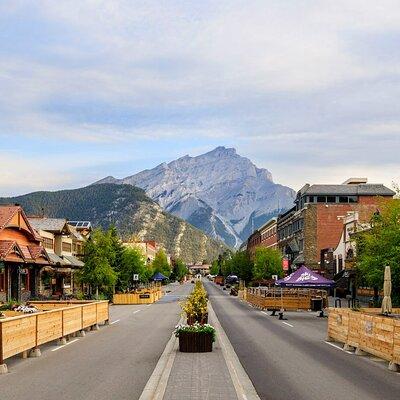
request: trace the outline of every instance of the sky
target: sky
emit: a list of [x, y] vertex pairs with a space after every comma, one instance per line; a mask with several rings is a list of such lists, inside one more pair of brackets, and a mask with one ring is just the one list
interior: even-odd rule
[[120, 178], [188, 154], [194, 156], [221, 145], [236, 148], [237, 152], [270, 171], [276, 182], [298, 189], [305, 183], [340, 183], [352, 176], [368, 177], [370, 182], [400, 183], [400, 1], [339, 0], [187, 1], [31, 0], [1, 0], [0, 5], [0, 196], [17, 195], [33, 191], [81, 187], [109, 175]]

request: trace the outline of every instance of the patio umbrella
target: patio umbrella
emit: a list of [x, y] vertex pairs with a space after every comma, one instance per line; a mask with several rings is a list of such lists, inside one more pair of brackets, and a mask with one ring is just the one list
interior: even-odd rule
[[391, 278], [391, 271], [390, 266], [386, 266], [385, 268], [384, 277], [384, 284], [383, 288], [384, 292], [384, 297], [382, 303], [382, 313], [385, 314], [389, 314], [392, 312], [391, 291], [392, 287]]

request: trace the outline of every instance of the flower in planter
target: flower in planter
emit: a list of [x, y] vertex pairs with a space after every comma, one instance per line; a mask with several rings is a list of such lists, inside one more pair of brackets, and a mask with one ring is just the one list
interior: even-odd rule
[[214, 327], [212, 325], [208, 324], [200, 324], [196, 322], [192, 325], [181, 324], [176, 326], [173, 333], [177, 337], [179, 337], [181, 333], [191, 333], [210, 334], [212, 337], [212, 342], [215, 342], [216, 335], [216, 331]]
[[181, 307], [184, 313], [187, 317], [189, 321], [192, 320], [200, 322], [205, 320], [207, 313], [207, 293], [204, 288], [201, 282], [197, 281], [194, 289], [185, 301], [181, 303]]

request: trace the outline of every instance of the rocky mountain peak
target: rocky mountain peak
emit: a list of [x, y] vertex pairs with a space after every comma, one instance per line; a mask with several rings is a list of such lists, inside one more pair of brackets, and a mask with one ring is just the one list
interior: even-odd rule
[[161, 164], [156, 167], [119, 180], [112, 181], [113, 177], [108, 177], [98, 182], [99, 183], [117, 183], [128, 184], [140, 187], [165, 210], [184, 219], [213, 237], [224, 240], [228, 245], [237, 247], [246, 239], [253, 229], [261, 225], [281, 210], [292, 206], [295, 193], [292, 189], [273, 183], [272, 175], [267, 169], [259, 168], [251, 162], [248, 158], [238, 155], [235, 149], [220, 146], [211, 151], [194, 157], [187, 155], [171, 162]]

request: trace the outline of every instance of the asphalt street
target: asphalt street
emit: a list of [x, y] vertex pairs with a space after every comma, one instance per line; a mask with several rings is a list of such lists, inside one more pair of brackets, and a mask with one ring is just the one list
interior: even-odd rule
[[327, 325], [326, 319], [316, 317], [316, 313], [302, 312], [286, 313], [287, 321], [281, 321], [276, 317], [271, 317], [268, 312], [262, 312], [231, 296], [213, 283], [204, 282], [214, 309], [220, 322], [232, 344], [242, 364], [262, 399], [285, 400], [312, 400], [347, 399], [368, 400], [373, 399], [398, 400], [400, 395], [400, 374], [387, 370], [387, 363], [372, 357], [357, 356], [343, 351], [338, 344], [325, 342]]
[[180, 309], [178, 301], [192, 290], [193, 285], [188, 284], [181, 286], [171, 286], [172, 292], [153, 305], [110, 306], [110, 326], [101, 326], [99, 331], [90, 332], [83, 338], [72, 339], [67, 345], [57, 347], [55, 343], [41, 347], [42, 357], [23, 359], [16, 357], [6, 360], [10, 373], [0, 376], [0, 400], [52, 400], [56, 399], [71, 400], [86, 399], [84, 400], [138, 399], [154, 369], [180, 317]]

